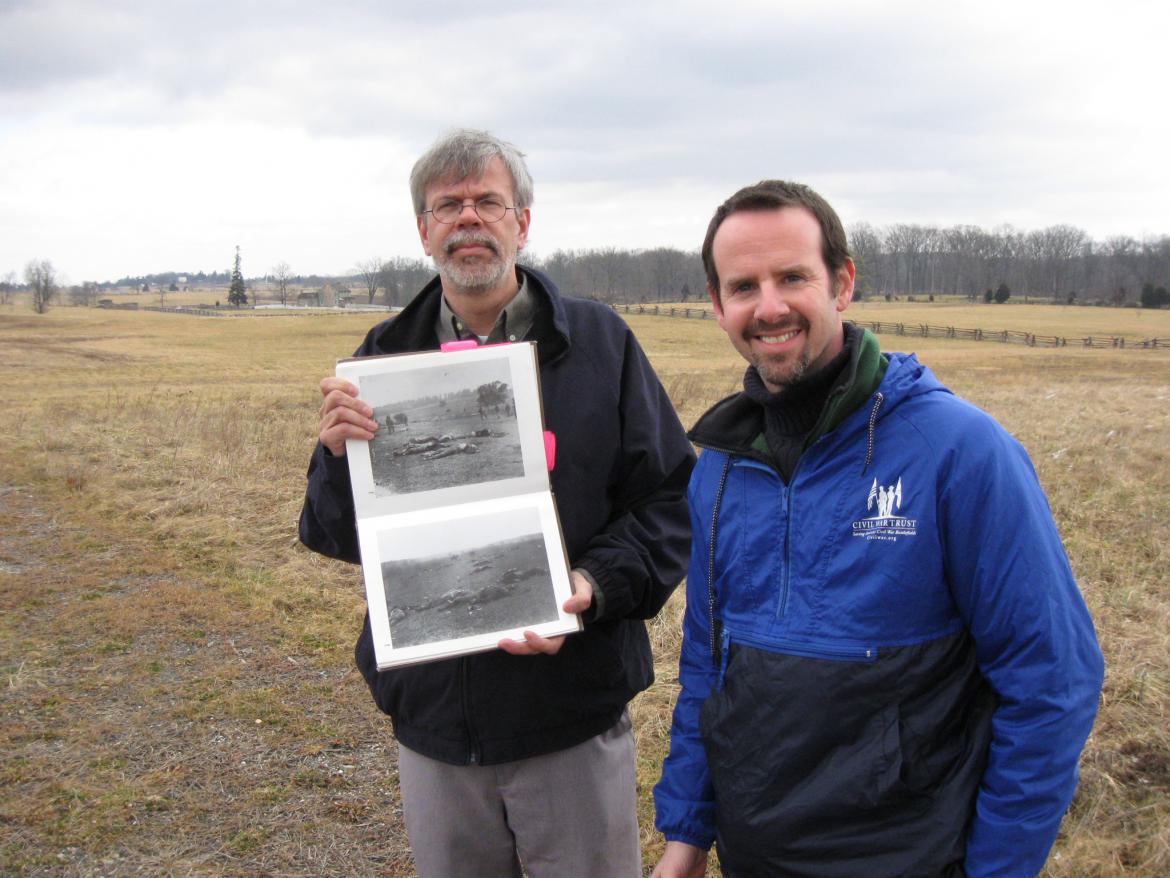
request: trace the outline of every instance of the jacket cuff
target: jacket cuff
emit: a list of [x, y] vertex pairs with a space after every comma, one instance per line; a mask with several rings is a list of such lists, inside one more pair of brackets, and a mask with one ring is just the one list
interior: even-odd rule
[[348, 461], [346, 455], [335, 456], [330, 449], [322, 444], [321, 447], [321, 455], [322, 465], [328, 481], [334, 481], [340, 478], [344, 478], [347, 482], [349, 479], [349, 474]]
[[591, 622], [601, 617], [604, 611], [605, 595], [592, 573], [583, 567], [574, 567], [571, 571], [579, 574], [589, 582], [592, 588], [592, 601], [590, 605], [582, 615], [583, 622]]
[[681, 842], [705, 851], [709, 851], [714, 841], [708, 839], [706, 840], [695, 838], [681, 833], [680, 832], [663, 832], [663, 837], [667, 841]]

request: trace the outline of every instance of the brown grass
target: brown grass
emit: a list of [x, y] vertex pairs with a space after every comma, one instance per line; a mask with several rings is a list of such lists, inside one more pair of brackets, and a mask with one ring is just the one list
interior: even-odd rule
[[[1155, 309], [1072, 306], [1014, 302], [997, 305], [968, 303], [965, 298], [949, 297], [930, 303], [919, 298], [917, 302], [899, 301], [887, 302], [878, 297], [853, 302], [849, 310], [849, 318], [865, 324], [876, 322], [900, 322], [911, 328], [920, 324], [961, 329], [981, 329], [989, 334], [1006, 330], [1031, 333], [1040, 336], [1060, 336], [1068, 339], [1071, 346], [1078, 340], [1091, 336], [1100, 339], [1121, 337], [1130, 342], [1153, 338], [1170, 339], [1170, 310]], [[665, 304], [660, 309], [670, 308], [712, 311], [710, 301], [705, 300], [696, 302]]]
[[[356, 346], [373, 317], [218, 319], [59, 308], [40, 318], [21, 311], [0, 313], [3, 427], [0, 455], [0, 785], [0, 873], [19, 875], [411, 875], [400, 818], [389, 724], [374, 709], [349, 655], [364, 603], [356, 571], [303, 551], [294, 539], [303, 472], [314, 437], [318, 379]], [[1012, 346], [884, 337], [883, 344], [912, 343], [947, 383], [1000, 418], [1033, 455], [1098, 626], [1109, 667], [1100, 719], [1083, 761], [1081, 788], [1046, 874], [1053, 876], [1159, 876], [1170, 873], [1169, 595], [1170, 546], [1170, 353], [1031, 349]], [[713, 322], [630, 318], [687, 424], [738, 383], [743, 366]], [[653, 624], [660, 682], [635, 702], [642, 818], [647, 864], [660, 852], [649, 798], [666, 746], [675, 685], [681, 595]]]

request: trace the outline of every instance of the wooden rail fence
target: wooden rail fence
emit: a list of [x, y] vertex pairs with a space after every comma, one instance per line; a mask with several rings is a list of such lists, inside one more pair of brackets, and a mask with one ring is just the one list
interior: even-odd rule
[[[1042, 335], [1012, 330], [994, 331], [924, 324], [886, 321], [855, 321], [858, 325], [875, 333], [928, 338], [945, 338], [975, 341], [991, 341], [1022, 344], [1035, 347], [1064, 347], [1138, 349], [1170, 348], [1170, 338], [1153, 338], [1137, 339], [1118, 336], [1097, 336], [1075, 337]], [[714, 319], [714, 313], [708, 308], [617, 303], [612, 306], [618, 313], [652, 315], [691, 319]]]
[[[1098, 336], [1074, 337], [1037, 334], [1013, 330], [989, 330], [888, 321], [854, 321], [860, 326], [878, 334], [931, 338], [939, 338], [1021, 344], [1034, 347], [1060, 347], [1142, 349], [1170, 348], [1170, 338], [1128, 338], [1121, 336]], [[347, 312], [284, 309], [262, 310], [218, 310], [179, 306], [143, 306], [142, 310], [212, 317], [219, 317], [242, 313], [308, 316], [326, 316]], [[710, 308], [678, 306], [616, 303], [611, 306], [619, 313], [662, 316], [689, 319], [715, 319]]]

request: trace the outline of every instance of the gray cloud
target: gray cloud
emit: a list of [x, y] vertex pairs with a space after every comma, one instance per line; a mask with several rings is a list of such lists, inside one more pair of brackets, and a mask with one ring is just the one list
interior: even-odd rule
[[[373, 162], [364, 176], [346, 167], [345, 186], [366, 178], [395, 218], [404, 200], [408, 161], [450, 125], [485, 126], [526, 150], [541, 192], [592, 191], [602, 199], [669, 189], [679, 212], [706, 214], [712, 195], [769, 175], [802, 179], [826, 190], [855, 220], [942, 222], [1072, 222], [1093, 231], [1147, 228], [1161, 221], [1170, 181], [1157, 147], [1170, 133], [1160, 102], [1160, 38], [1169, 16], [1155, 3], [1119, 0], [1105, 13], [1084, 13], [1059, 4], [888, 2], [789, 3], [605, 2], [564, 8], [532, 0], [500, 9], [460, 0], [437, 7], [401, 2], [290, 2], [0, 1], [0, 190], [53, 192], [50, 182], [91, 167], [94, 150], [126, 148], [111, 128], [148, 142], [171, 162], [147, 170], [128, 164], [117, 183], [129, 198], [154, 199], [171, 171], [196, 170], [207, 154], [206, 132], [248, 145], [239, 151], [214, 149], [216, 161], [269, 202], [280, 182], [270, 156], [306, 195], [306, 217], [369, 201], [372, 193], [337, 190], [325, 162]], [[311, 220], [285, 226], [282, 213], [255, 205], [252, 226], [312, 238]], [[663, 223], [660, 242], [692, 247], [690, 228]], [[35, 137], [61, 145], [38, 165]], [[28, 186], [5, 176], [17, 157]], [[692, 209], [677, 199], [701, 190], [704, 203]], [[10, 218], [32, 208], [14, 201]], [[88, 209], [75, 191], [69, 208]], [[335, 265], [360, 257], [337, 253]]]

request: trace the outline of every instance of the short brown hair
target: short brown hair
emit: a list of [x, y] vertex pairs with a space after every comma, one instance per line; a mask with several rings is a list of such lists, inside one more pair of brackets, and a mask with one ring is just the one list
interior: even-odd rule
[[823, 197], [806, 185], [782, 180], [765, 180], [739, 190], [717, 208], [710, 222], [702, 247], [701, 254], [708, 285], [718, 294], [719, 280], [713, 257], [713, 243], [717, 230], [728, 216], [741, 211], [776, 210], [787, 207], [801, 207], [807, 209], [816, 219], [821, 229], [822, 255], [830, 274], [835, 274], [851, 258], [844, 229], [838, 215]]

